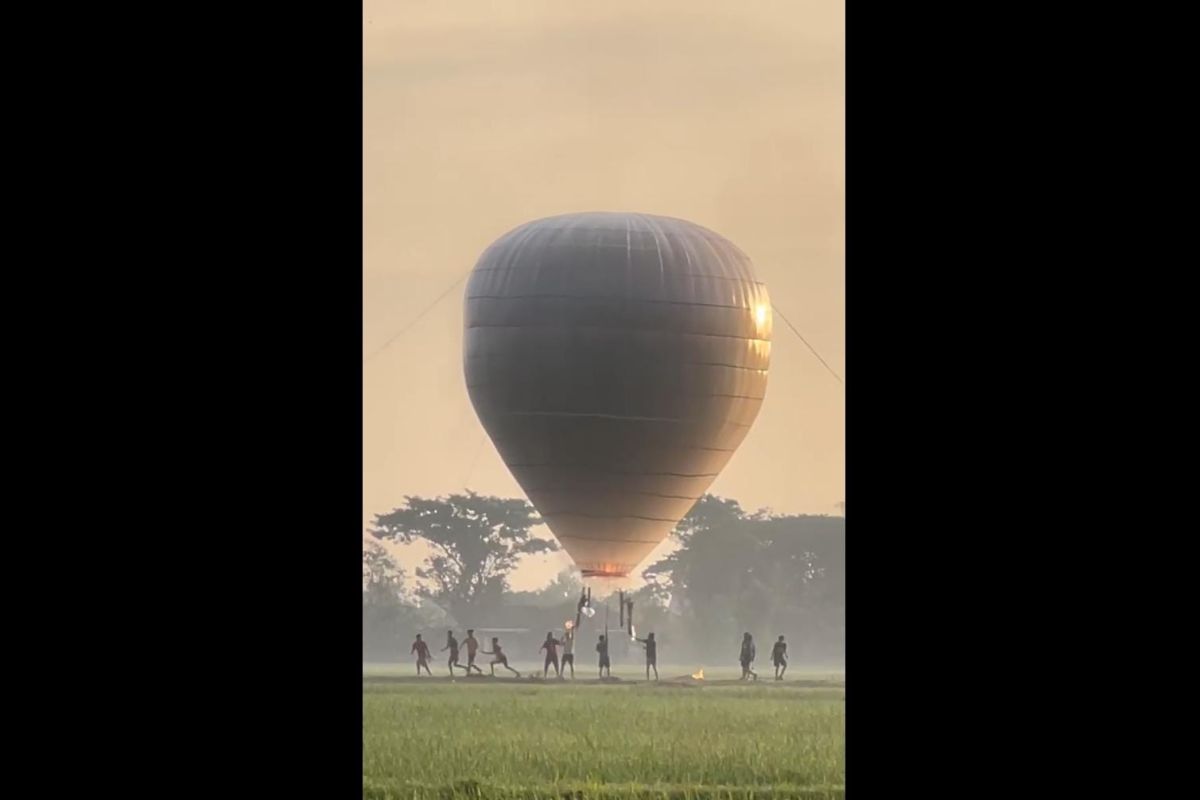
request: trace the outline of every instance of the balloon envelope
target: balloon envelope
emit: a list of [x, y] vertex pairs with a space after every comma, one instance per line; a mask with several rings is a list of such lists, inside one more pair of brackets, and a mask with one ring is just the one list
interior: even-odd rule
[[705, 492], [747, 434], [761, 407], [767, 384], [772, 317], [769, 296], [746, 255], [721, 236], [687, 221], [641, 214], [584, 213], [533, 221], [504, 235], [484, 252], [470, 276], [465, 297], [464, 368], [472, 404], [503, 460], [557, 538], [586, 576], [624, 576], [640, 564]]

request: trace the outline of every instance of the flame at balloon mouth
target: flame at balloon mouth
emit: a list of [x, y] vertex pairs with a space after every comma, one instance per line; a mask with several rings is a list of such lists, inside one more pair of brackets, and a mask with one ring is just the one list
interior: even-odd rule
[[628, 577], [628, 570], [612, 567], [605, 566], [600, 568], [582, 569], [581, 573], [583, 577], [600, 578], [623, 578]]

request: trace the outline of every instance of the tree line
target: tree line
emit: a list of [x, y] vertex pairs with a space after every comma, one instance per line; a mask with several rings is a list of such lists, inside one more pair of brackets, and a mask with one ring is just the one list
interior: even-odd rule
[[[633, 595], [638, 633], [655, 630], [664, 663], [714, 663], [748, 631], [768, 641], [781, 633], [787, 635], [793, 662], [838, 668], [843, 663], [845, 616], [845, 516], [777, 515], [765, 510], [746, 511], [734, 500], [705, 495], [672, 532], [677, 549], [642, 569], [646, 585]], [[523, 557], [559, 550], [553, 538], [537, 533], [542, 521], [533, 507], [523, 499], [492, 497], [469, 492], [438, 498], [406, 497], [404, 506], [375, 517], [363, 550], [363, 637], [365, 661], [404, 661], [414, 632], [425, 632], [432, 645], [441, 641], [445, 629], [528, 629], [503, 637], [517, 659], [529, 648], [535, 650], [547, 630], [560, 630], [564, 620], [573, 617], [582, 582], [568, 571], [537, 592], [513, 592], [508, 579]], [[428, 553], [410, 576], [380, 543], [422, 544]], [[584, 626], [603, 627], [604, 600], [596, 595], [599, 583], [592, 584], [598, 615]], [[614, 662], [623, 657], [628, 637], [614, 636]], [[611, 627], [617, 628], [617, 605], [611, 602]]]

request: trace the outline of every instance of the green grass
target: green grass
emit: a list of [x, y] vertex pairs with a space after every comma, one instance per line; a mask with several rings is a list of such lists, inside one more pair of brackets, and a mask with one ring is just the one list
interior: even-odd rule
[[[829, 676], [797, 676], [797, 680], [777, 683], [767, 678], [757, 684], [726, 683], [722, 678], [736, 677], [736, 670], [705, 671], [705, 685], [692, 682], [576, 684], [522, 680], [415, 680], [408, 670], [363, 670], [363, 798], [665, 798], [693, 800], [724, 798], [838, 798], [844, 797], [844, 689]], [[662, 669], [663, 679], [684, 674], [684, 669]]]

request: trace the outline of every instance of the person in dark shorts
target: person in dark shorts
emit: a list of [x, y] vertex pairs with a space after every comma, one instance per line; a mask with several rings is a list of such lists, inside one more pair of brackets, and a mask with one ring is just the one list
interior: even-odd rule
[[659, 678], [657, 668], [657, 646], [654, 633], [650, 631], [645, 640], [639, 639], [635, 640], [645, 646], [646, 669], [646, 677], [649, 681], [650, 670], [653, 667], [656, 682]]
[[775, 668], [775, 680], [782, 680], [787, 667], [787, 646], [783, 635], [780, 635], [772, 650], [772, 661]]
[[509, 665], [506, 657], [502, 650], [497, 637], [493, 637], [491, 641], [493, 649], [490, 651], [484, 650], [483, 653], [489, 655], [493, 655], [494, 659], [490, 663], [491, 673], [494, 677], [494, 668], [496, 664], [501, 664], [507, 669], [520, 677], [520, 673]]
[[417, 634], [411, 648], [410, 653], [415, 653], [417, 658], [417, 673], [419, 677], [423, 667], [428, 675], [432, 676], [428, 663], [430, 656], [430, 652], [427, 643], [422, 640], [421, 634]]
[[547, 677], [550, 666], [553, 665], [556, 671], [556, 676], [561, 678], [561, 668], [559, 662], [556, 647], [563, 645], [559, 640], [555, 639], [552, 632], [548, 632], [546, 639], [540, 649], [546, 651], [543, 673], [543, 678]]
[[478, 641], [473, 636], [473, 629], [468, 629], [467, 636], [462, 645], [466, 648], [467, 653], [468, 663], [466, 669], [467, 675], [470, 676], [470, 670], [474, 669], [481, 675], [483, 674], [481, 669], [475, 663], [476, 654], [479, 647]]
[[608, 642], [605, 635], [600, 635], [596, 646], [596, 650], [599, 655], [599, 677], [603, 678], [606, 669], [608, 672], [608, 677], [611, 677], [611, 666], [609, 656]]
[[452, 630], [447, 632], [447, 643], [441, 652], [450, 651], [447, 664], [451, 677], [454, 677], [454, 667], [462, 668], [465, 672], [468, 670], [459, 663], [459, 643], [455, 638]]
[[571, 628], [566, 628], [562, 642], [563, 646], [562, 663], [561, 669], [564, 670], [570, 665], [571, 678], [574, 679], [574, 630]]
[[757, 675], [752, 669], [752, 665], [756, 657], [756, 648], [751, 634], [746, 632], [742, 641], [740, 654], [739, 658], [742, 669], [742, 680], [752, 677], [757, 681]]

